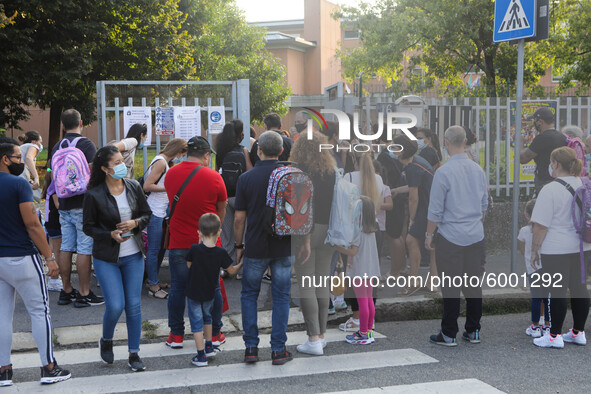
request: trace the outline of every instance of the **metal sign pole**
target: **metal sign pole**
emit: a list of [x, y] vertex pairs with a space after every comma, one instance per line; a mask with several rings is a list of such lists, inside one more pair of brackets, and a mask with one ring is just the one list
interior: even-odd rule
[[512, 238], [511, 261], [511, 273], [516, 272], [516, 268], [518, 256], [518, 242], [517, 238], [519, 229], [518, 227], [519, 221], [520, 167], [521, 134], [522, 126], [522, 111], [523, 89], [524, 59], [524, 39], [520, 39], [518, 49], [517, 79], [516, 94], [515, 133], [514, 164], [513, 199]]

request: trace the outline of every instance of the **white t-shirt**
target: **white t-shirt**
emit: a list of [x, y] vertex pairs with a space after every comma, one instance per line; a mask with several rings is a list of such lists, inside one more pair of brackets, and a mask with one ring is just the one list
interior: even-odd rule
[[[377, 218], [376, 218], [379, 226], [379, 230], [381, 231], [385, 231], [386, 229], [386, 211], [382, 209], [380, 209], [377, 214]], [[385, 203], [385, 201], [387, 197], [391, 197], [391, 190], [389, 186], [385, 185], [383, 185], [382, 190], [382, 203]]]
[[[556, 181], [552, 181], [544, 186], [537, 197], [531, 220], [532, 223], [537, 223], [548, 228], [546, 236], [539, 251], [542, 254], [565, 254], [576, 253], [580, 251], [579, 236], [576, 232], [572, 218], [572, 203], [573, 197], [566, 187]], [[570, 184], [575, 191], [583, 184], [579, 177], [569, 176], [559, 178]], [[584, 242], [584, 251], [591, 250], [591, 244]]]
[[[33, 147], [37, 149], [37, 154], [34, 159], [34, 163], [36, 162], [36, 158], [39, 152], [39, 148], [34, 144], [30, 143], [27, 143], [20, 146], [21, 151], [22, 155], [22, 162], [25, 163], [27, 162], [25, 161], [28, 151], [31, 147]], [[23, 173], [19, 176], [29, 181], [31, 180], [31, 175], [26, 165], [25, 166]]]
[[[121, 222], [127, 221], [132, 219], [132, 214], [126, 194], [125, 188], [121, 194], [117, 196], [112, 196], [115, 198], [119, 212], [121, 220]], [[129, 256], [141, 252], [133, 236], [128, 238], [128, 240], [120, 244], [120, 249], [119, 258]]]
[[[536, 271], [531, 265], [531, 250], [533, 234], [531, 225], [526, 225], [520, 229], [518, 236], [518, 240], [525, 243], [524, 252], [524, 256], [526, 269], [528, 274], [530, 275]], [[541, 267], [541, 259], [539, 259], [537, 264], [537, 268], [540, 269]]]
[[[157, 217], [162, 218], [166, 217], [167, 210], [169, 203], [168, 197], [166, 192], [151, 192], [147, 199], [148, 204], [153, 214]], [[156, 184], [158, 186], [164, 187], [164, 181], [166, 176], [166, 172], [169, 170], [168, 164], [162, 156], [159, 155], [154, 158], [150, 164], [152, 167], [154, 163], [159, 160], [164, 160], [166, 167], [165, 172], [160, 179]], [[151, 172], [152, 168], [151, 166], [147, 171], [144, 177], [144, 181], [146, 180]]]

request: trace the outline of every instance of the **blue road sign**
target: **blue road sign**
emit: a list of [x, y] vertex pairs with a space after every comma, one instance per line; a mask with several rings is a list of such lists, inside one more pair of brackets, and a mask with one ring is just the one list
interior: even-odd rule
[[536, 35], [536, 0], [495, 0], [494, 30], [493, 41], [496, 42], [510, 41], [532, 37]]

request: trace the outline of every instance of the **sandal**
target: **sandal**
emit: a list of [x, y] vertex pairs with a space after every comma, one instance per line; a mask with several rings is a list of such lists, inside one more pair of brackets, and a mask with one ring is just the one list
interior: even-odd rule
[[155, 290], [148, 289], [148, 296], [158, 299], [167, 299], [168, 297], [168, 293], [160, 288], [159, 289], [154, 291]]
[[398, 294], [398, 295], [403, 296], [410, 296], [414, 294], [422, 288], [420, 287], [404, 287]]
[[160, 282], [159, 285], [161, 289], [170, 289], [170, 284], [164, 282]]

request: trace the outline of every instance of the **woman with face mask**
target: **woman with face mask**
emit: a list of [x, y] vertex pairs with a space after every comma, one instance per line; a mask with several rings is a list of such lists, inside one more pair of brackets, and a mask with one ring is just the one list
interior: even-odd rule
[[418, 147], [418, 155], [424, 158], [436, 171], [441, 165], [442, 158], [440, 146], [438, 138], [430, 129], [422, 128], [418, 128], [416, 134], [417, 141]]
[[120, 141], [111, 141], [109, 144], [118, 148], [122, 155], [127, 169], [126, 179], [134, 179], [134, 161], [136, 150], [143, 149], [147, 136], [147, 128], [146, 124], [135, 124], [130, 127], [124, 139]]
[[164, 185], [165, 178], [171, 161], [178, 160], [186, 155], [188, 148], [187, 141], [181, 138], [174, 138], [168, 142], [162, 151], [153, 159], [148, 168], [144, 177], [144, 191], [148, 194], [147, 201], [152, 213], [150, 222], [147, 228], [148, 244], [146, 259], [147, 287], [149, 296], [160, 299], [167, 299], [168, 293], [162, 289], [170, 287], [166, 284], [160, 283], [158, 277], [159, 270], [165, 253], [161, 249], [163, 232], [162, 228], [164, 219], [167, 215], [167, 211], [169, 206], [169, 202]]
[[141, 232], [148, 224], [151, 214], [144, 192], [136, 180], [125, 179], [127, 168], [118, 149], [112, 145], [108, 145], [98, 150], [93, 162], [91, 176], [84, 200], [83, 215], [83, 231], [94, 240], [93, 253], [95, 272], [104, 295], [106, 308], [103, 320], [103, 335], [99, 342], [101, 360], [110, 364], [114, 362], [113, 343], [114, 330], [121, 314], [125, 308], [128, 334], [129, 366], [134, 372], [144, 370], [144, 366], [138, 355], [141, 331], [141, 306], [140, 301], [144, 270], [144, 244]]
[[30, 183], [33, 190], [39, 190], [39, 194], [34, 192], [35, 199], [38, 200], [40, 196], [40, 192], [39, 175], [36, 169], [36, 158], [43, 151], [42, 138], [37, 131], [29, 131], [18, 137], [19, 141], [22, 143], [21, 150], [23, 157], [23, 161], [25, 164], [25, 169], [20, 176], [26, 179]]
[[[530, 221], [533, 223], [532, 234], [531, 259], [529, 263], [536, 272], [532, 275], [539, 277], [545, 276], [554, 278], [552, 282], [541, 285], [542, 289], [549, 294], [551, 323], [550, 332], [533, 340], [534, 344], [540, 347], [564, 348], [564, 342], [582, 345], [586, 345], [585, 326], [589, 311], [589, 293], [585, 284], [586, 268], [591, 244], [580, 239], [574, 221], [585, 221], [585, 217], [581, 218], [585, 198], [580, 195], [573, 201], [576, 192], [583, 184], [580, 176], [582, 165], [572, 148], [561, 147], [553, 150], [550, 156], [549, 174], [554, 180], [544, 185], [537, 197]], [[564, 334], [563, 327], [567, 311], [567, 289], [570, 290], [570, 298], [573, 326]]]

